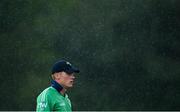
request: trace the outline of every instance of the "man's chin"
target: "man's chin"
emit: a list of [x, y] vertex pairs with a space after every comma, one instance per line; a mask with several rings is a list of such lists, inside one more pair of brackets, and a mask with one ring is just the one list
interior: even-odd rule
[[68, 87], [71, 88], [74, 86], [72, 85], [70, 86]]
[[72, 88], [74, 86], [72, 85], [68, 85], [67, 88]]

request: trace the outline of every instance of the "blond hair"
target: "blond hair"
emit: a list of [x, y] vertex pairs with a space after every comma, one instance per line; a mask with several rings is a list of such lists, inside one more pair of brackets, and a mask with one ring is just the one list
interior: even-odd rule
[[55, 79], [55, 77], [53, 73], [51, 76], [51, 77], [54, 81]]

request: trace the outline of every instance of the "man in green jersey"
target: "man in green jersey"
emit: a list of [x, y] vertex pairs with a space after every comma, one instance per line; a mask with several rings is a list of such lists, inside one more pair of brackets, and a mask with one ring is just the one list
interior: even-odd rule
[[79, 73], [79, 70], [73, 66], [68, 62], [64, 60], [60, 60], [53, 65], [52, 70], [52, 77], [51, 86], [47, 88], [42, 92], [40, 94], [37, 98], [37, 102], [36, 111], [72, 111], [71, 107], [71, 103], [69, 99], [67, 94], [66, 93], [67, 89], [73, 87], [73, 83], [75, 78], [74, 73]]

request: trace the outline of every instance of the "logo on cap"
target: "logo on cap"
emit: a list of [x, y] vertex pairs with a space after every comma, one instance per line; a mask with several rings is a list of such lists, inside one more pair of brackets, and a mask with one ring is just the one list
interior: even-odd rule
[[71, 63], [70, 62], [66, 62], [66, 64], [71, 66]]

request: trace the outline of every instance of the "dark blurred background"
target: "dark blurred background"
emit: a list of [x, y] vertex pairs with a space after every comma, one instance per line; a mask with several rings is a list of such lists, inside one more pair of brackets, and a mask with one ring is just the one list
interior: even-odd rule
[[0, 3], [0, 90], [0, 110], [35, 110], [36, 106], [36, 97], [42, 90], [49, 86], [51, 79], [51, 74], [50, 70], [53, 63], [60, 59], [66, 59], [76, 66], [80, 67], [81, 73], [76, 75], [76, 85], [68, 93], [73, 105], [73, 110], [180, 110], [180, 19], [180, 0], [1, 0]]

